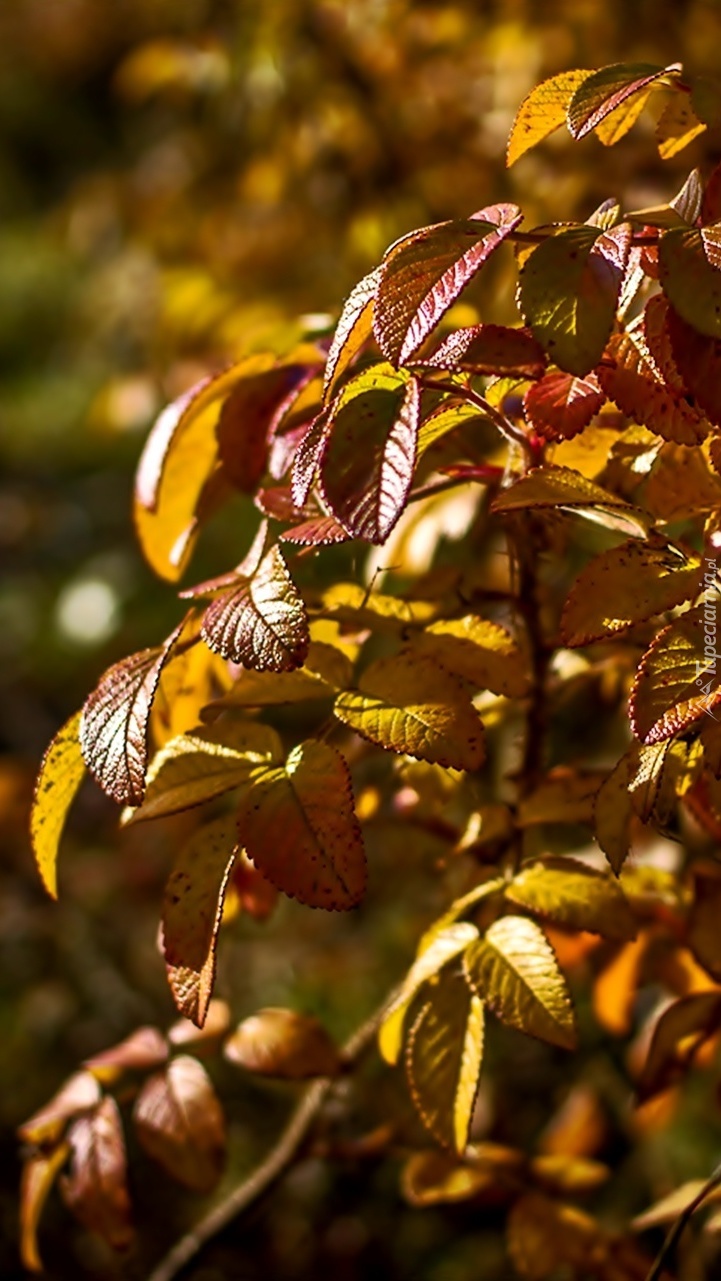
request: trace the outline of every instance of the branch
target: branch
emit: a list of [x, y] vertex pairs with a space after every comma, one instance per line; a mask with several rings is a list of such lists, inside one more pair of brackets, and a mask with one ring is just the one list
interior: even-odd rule
[[697, 1195], [683, 1211], [671, 1228], [657, 1257], [645, 1281], [661, 1281], [663, 1269], [692, 1216], [712, 1192], [721, 1186], [721, 1164], [714, 1171]]
[[[315, 1081], [305, 1090], [276, 1144], [250, 1175], [176, 1243], [153, 1271], [148, 1281], [172, 1281], [200, 1252], [208, 1242], [251, 1206], [282, 1177], [299, 1156], [306, 1138], [311, 1132], [324, 1104], [336, 1082], [336, 1078], [324, 1078]], [[379, 1008], [353, 1033], [341, 1050], [341, 1061], [346, 1072], [351, 1072], [372, 1043], [385, 1009], [395, 995], [395, 991], [386, 997]]]

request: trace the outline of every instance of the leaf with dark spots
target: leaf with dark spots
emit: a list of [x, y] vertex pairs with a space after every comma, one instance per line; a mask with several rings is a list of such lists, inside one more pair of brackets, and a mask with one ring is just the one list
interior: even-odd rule
[[279, 548], [273, 545], [262, 559], [255, 573], [250, 577], [238, 576], [236, 584], [221, 592], [209, 605], [203, 618], [202, 635], [209, 647], [223, 656], [254, 670], [286, 671], [301, 665], [307, 652], [309, 635], [306, 611]]
[[373, 322], [375, 335], [382, 352], [393, 365], [401, 365], [409, 361], [465, 287], [521, 219], [521, 211], [513, 204], [498, 204], [479, 210], [471, 219], [444, 222], [414, 232], [396, 242], [386, 253], [376, 297]]
[[415, 379], [402, 378], [387, 366], [374, 366], [345, 387], [333, 409], [331, 430], [325, 442], [320, 463], [320, 483], [324, 502], [338, 522], [352, 535], [376, 544], [383, 544], [403, 511], [409, 493], [415, 461], [420, 408], [419, 385]]
[[667, 546], [658, 546], [632, 539], [595, 557], [580, 574], [570, 591], [564, 606], [561, 621], [561, 634], [565, 644], [571, 646], [585, 645], [602, 638], [614, 636], [637, 623], [659, 614], [695, 597], [701, 589], [702, 565], [697, 557], [686, 558], [675, 549]]
[[614, 111], [629, 98], [643, 91], [661, 78], [680, 74], [680, 66], [676, 64], [666, 67], [643, 63], [633, 64], [620, 63], [607, 66], [584, 79], [575, 92], [567, 108], [567, 119], [569, 130], [574, 138], [579, 139], [594, 130]]
[[507, 162], [508, 168], [527, 151], [542, 141], [566, 122], [566, 112], [573, 95], [582, 83], [594, 74], [591, 70], [574, 69], [562, 72], [538, 84], [523, 101], [514, 121], [507, 144]]
[[539, 378], [548, 362], [544, 350], [528, 331], [494, 324], [480, 324], [453, 331], [431, 356], [419, 363], [435, 368], [506, 377], [510, 376]]
[[524, 396], [524, 408], [527, 420], [538, 434], [547, 440], [571, 439], [587, 426], [605, 403], [606, 397], [595, 375], [591, 373], [582, 379], [560, 371], [551, 371], [530, 386]]
[[644, 334], [636, 325], [632, 330], [612, 336], [607, 346], [603, 364], [597, 368], [598, 379], [607, 396], [630, 418], [666, 440], [685, 445], [699, 444], [707, 433], [708, 425], [704, 417], [687, 396], [673, 389], [664, 379], [649, 350]]
[[712, 713], [721, 701], [721, 673], [716, 670], [715, 654], [705, 655], [704, 607], [696, 607], [675, 620], [658, 634], [644, 655], [635, 679], [629, 702], [632, 728], [637, 738], [647, 744], [657, 743], [681, 733], [706, 713]]
[[108, 670], [84, 704], [80, 724], [80, 742], [84, 759], [91, 773], [106, 793], [121, 804], [138, 805], [143, 798], [148, 757], [148, 733], [150, 714], [161, 673], [185, 624], [185, 619], [168, 638], [162, 647], [148, 649], [123, 659]]
[[251, 786], [242, 798], [238, 812], [239, 840], [258, 869], [279, 889], [307, 906], [344, 911], [359, 904], [365, 891], [366, 865], [360, 828], [355, 814], [350, 773], [343, 757], [334, 749], [318, 741], [307, 741], [292, 750], [283, 768], [258, 768], [251, 777]]

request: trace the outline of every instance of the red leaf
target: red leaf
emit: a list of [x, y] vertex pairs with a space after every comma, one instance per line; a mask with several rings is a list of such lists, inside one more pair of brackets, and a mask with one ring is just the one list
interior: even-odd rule
[[147, 1080], [136, 1100], [133, 1117], [139, 1141], [145, 1150], [176, 1180], [196, 1192], [207, 1193], [215, 1187], [224, 1167], [226, 1146], [226, 1128], [222, 1108], [205, 1069], [196, 1059], [186, 1055], [180, 1055], [173, 1059], [165, 1070], [154, 1075]]
[[642, 333], [637, 328], [613, 336], [607, 346], [603, 364], [596, 371], [600, 383], [605, 393], [630, 418], [667, 440], [689, 445], [701, 443], [706, 433], [707, 425], [702, 415], [690, 404], [685, 396], [676, 392], [666, 384], [652, 357]]
[[432, 331], [444, 314], [502, 241], [520, 222], [522, 215], [516, 205], [499, 204], [482, 209], [469, 219], [441, 223], [414, 232], [393, 244], [385, 255], [375, 303], [374, 330], [377, 341], [387, 359], [395, 365], [406, 363]]
[[330, 429], [330, 412], [326, 408], [311, 422], [296, 451], [291, 476], [291, 489], [293, 500], [300, 509], [305, 505], [313, 483], [327, 435]]
[[539, 378], [548, 362], [544, 350], [527, 330], [511, 328], [494, 324], [480, 324], [467, 328], [461, 328], [450, 334], [434, 353], [423, 364], [436, 368], [490, 375]]
[[143, 798], [148, 757], [148, 729], [151, 710], [161, 673], [185, 624], [185, 619], [168, 638], [162, 647], [145, 650], [121, 660], [107, 671], [84, 704], [80, 725], [80, 741], [84, 759], [90, 771], [106, 793], [121, 804], [138, 805]]
[[68, 1139], [72, 1151], [70, 1173], [60, 1181], [64, 1201], [84, 1226], [98, 1234], [113, 1248], [121, 1250], [129, 1246], [134, 1236], [126, 1177], [127, 1166], [124, 1140], [118, 1107], [113, 1098], [107, 1095], [93, 1112], [77, 1119], [69, 1130]]
[[373, 329], [373, 306], [381, 275], [380, 266], [361, 280], [354, 288], [345, 303], [328, 354], [324, 382], [324, 403], [330, 402], [341, 376], [370, 337]]
[[262, 559], [255, 573], [251, 577], [239, 576], [235, 585], [220, 594], [209, 606], [203, 618], [202, 635], [209, 647], [223, 656], [254, 670], [288, 671], [301, 665], [307, 652], [309, 641], [308, 622], [303, 602], [296, 589], [279, 548], [273, 545]]
[[314, 371], [303, 364], [286, 364], [242, 378], [223, 403], [216, 428], [219, 452], [225, 473], [235, 487], [245, 493], [252, 493], [266, 468], [268, 437], [275, 413], [292, 391], [302, 385]]
[[307, 741], [292, 750], [284, 768], [260, 769], [253, 774], [251, 787], [241, 799], [238, 816], [240, 842], [263, 875], [286, 894], [309, 906], [342, 911], [356, 906], [365, 892], [366, 869], [362, 838], [354, 808], [351, 777], [344, 759], [336, 750], [318, 741]]
[[548, 440], [571, 439], [586, 427], [605, 402], [606, 398], [593, 372], [583, 379], [560, 371], [553, 371], [546, 374], [529, 388], [524, 397], [524, 406], [527, 419], [537, 433]]
[[240, 851], [231, 875], [231, 885], [238, 897], [241, 909], [255, 920], [262, 921], [268, 919], [274, 910], [277, 903], [279, 891], [253, 864], [245, 852]]
[[721, 339], [703, 335], [686, 323], [672, 308], [668, 307], [668, 332], [675, 363], [688, 391], [713, 424], [721, 427]]
[[321, 515], [303, 522], [283, 532], [280, 536], [281, 541], [304, 546], [316, 546], [336, 544], [348, 541], [351, 537], [348, 532], [334, 517]]
[[[711, 714], [721, 701], [721, 674], [717, 669], [712, 637], [716, 632], [705, 634], [705, 606], [690, 610], [676, 619], [658, 634], [644, 655], [636, 675], [629, 702], [631, 721], [634, 735], [647, 745], [657, 743], [681, 733], [706, 713]], [[715, 606], [711, 606], [711, 617], [715, 618]]]
[[420, 408], [419, 385], [415, 379], [399, 384], [398, 376], [381, 365], [363, 373], [346, 386], [333, 413], [332, 430], [325, 443], [320, 465], [320, 479], [324, 501], [341, 525], [352, 535], [380, 545], [390, 534], [406, 504], [414, 470]]
[[572, 97], [567, 110], [567, 119], [569, 130], [574, 138], [579, 139], [589, 133], [628, 98], [664, 76], [680, 73], [680, 66], [675, 64], [665, 68], [649, 64], [626, 64], [620, 63], [604, 67], [583, 81]]
[[120, 1043], [85, 1060], [83, 1067], [105, 1085], [112, 1083], [127, 1071], [139, 1071], [146, 1072], [161, 1066], [166, 1062], [168, 1055], [168, 1045], [166, 1039], [155, 1026], [141, 1027]]
[[659, 245], [660, 278], [664, 291], [674, 308], [688, 324], [702, 333], [712, 337], [721, 337], [721, 226], [671, 229], [662, 235]]
[[59, 1141], [69, 1120], [94, 1108], [100, 1100], [101, 1094], [97, 1079], [88, 1071], [80, 1071], [72, 1075], [49, 1102], [18, 1128], [18, 1134], [21, 1140], [41, 1147]]

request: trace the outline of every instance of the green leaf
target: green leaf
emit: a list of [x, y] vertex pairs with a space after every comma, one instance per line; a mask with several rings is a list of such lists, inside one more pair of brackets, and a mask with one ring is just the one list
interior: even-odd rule
[[366, 864], [360, 827], [355, 816], [351, 778], [344, 758], [334, 749], [318, 741], [307, 741], [292, 749], [283, 768], [259, 768], [253, 772], [248, 790], [242, 796], [238, 813], [239, 840], [260, 872], [283, 892], [308, 906], [344, 911], [357, 905], [365, 894]]
[[446, 964], [461, 953], [469, 943], [478, 938], [478, 930], [470, 923], [453, 923], [442, 929], [434, 932], [431, 941], [425, 946], [408, 972], [398, 992], [385, 1011], [379, 1031], [379, 1048], [383, 1059], [391, 1065], [397, 1062], [402, 1048], [404, 1023], [412, 1001], [422, 987], [437, 976]]
[[546, 138], [566, 122], [566, 113], [568, 106], [576, 91], [594, 73], [590, 70], [575, 69], [561, 73], [539, 83], [523, 101], [514, 121], [507, 144], [507, 166], [511, 166], [527, 151]]
[[156, 755], [148, 772], [148, 782], [143, 803], [127, 820], [135, 822], [179, 812], [216, 797], [247, 783], [253, 769], [263, 763], [273, 764], [282, 759], [282, 745], [275, 730], [259, 723], [225, 720], [210, 728], [197, 730], [170, 740]]
[[[706, 713], [711, 715], [721, 701], [721, 671], [718, 672], [714, 645], [705, 654], [706, 636], [714, 637], [716, 633], [716, 602], [712, 601], [704, 606], [693, 609], [676, 619], [657, 636], [643, 657], [635, 679], [629, 702], [632, 727], [637, 738], [649, 745], [680, 733]], [[710, 622], [704, 622], [707, 611]]]
[[413, 648], [434, 658], [447, 670], [461, 677], [478, 689], [488, 689], [497, 694], [513, 698], [523, 697], [527, 693], [529, 680], [525, 655], [507, 631], [497, 623], [470, 614], [458, 619], [437, 621], [411, 637]]
[[506, 889], [506, 898], [511, 902], [565, 929], [588, 931], [610, 939], [625, 940], [634, 938], [636, 934], [635, 923], [622, 890], [613, 879], [573, 859], [548, 857], [533, 865], [525, 867], [515, 876]]
[[344, 304], [328, 354], [324, 382], [323, 397], [325, 405], [330, 402], [345, 371], [371, 336], [373, 327], [373, 306], [381, 276], [381, 268], [378, 267], [355, 286]]
[[215, 978], [217, 937], [221, 922], [225, 892], [237, 850], [237, 833], [234, 818], [226, 815], [198, 828], [180, 849], [164, 891], [162, 913], [162, 943], [171, 988], [179, 1012], [201, 1028], [204, 1024]]
[[218, 595], [208, 607], [203, 618], [202, 635], [209, 647], [226, 658], [257, 671], [287, 671], [301, 665], [307, 652], [309, 641], [308, 623], [305, 608], [278, 546], [274, 545], [266, 552], [254, 573], [248, 577], [240, 573], [232, 586]]
[[673, 608], [698, 595], [701, 587], [703, 567], [697, 556], [686, 557], [675, 548], [630, 540], [622, 545], [601, 553], [589, 563], [576, 580], [565, 602], [560, 625], [564, 644], [571, 646], [585, 645], [602, 638], [613, 636], [637, 623]]
[[493, 923], [483, 938], [469, 946], [464, 955], [464, 970], [471, 987], [502, 1021], [526, 1033], [567, 1049], [576, 1048], [576, 1034], [571, 1000], [553, 951], [544, 934], [536, 924], [524, 917], [504, 916]]
[[466, 401], [452, 396], [444, 398], [438, 407], [425, 417], [420, 424], [417, 445], [417, 456], [418, 460], [434, 445], [445, 436], [458, 428], [490, 421], [478, 408]]
[[441, 1144], [462, 1154], [465, 1150], [479, 1082], [484, 1040], [484, 1011], [482, 1001], [468, 989], [461, 972], [445, 969], [422, 1006], [410, 1031], [405, 1052], [405, 1066], [413, 1101], [425, 1125]]
[[35, 785], [30, 821], [31, 842], [36, 863], [43, 883], [51, 896], [57, 899], [57, 860], [59, 844], [68, 811], [75, 797], [86, 772], [79, 736], [81, 713], [77, 712], [61, 728], [50, 743], [44, 755]]
[[332, 420], [320, 458], [320, 487], [325, 505], [350, 535], [381, 545], [390, 534], [406, 504], [415, 464], [420, 408], [420, 392], [417, 380], [398, 373], [387, 365], [374, 366], [353, 378], [343, 389], [332, 410]]
[[605, 118], [615, 111], [627, 100], [661, 79], [679, 75], [681, 70], [677, 63], [666, 67], [643, 63], [620, 63], [606, 66], [584, 79], [575, 92], [568, 106], [567, 119], [569, 130], [574, 138], [579, 139], [598, 127]]
[[469, 282], [521, 219], [522, 213], [514, 204], [498, 204], [480, 210], [471, 219], [449, 221], [414, 231], [391, 246], [384, 257], [374, 312], [374, 332], [379, 345], [387, 359], [396, 366], [407, 363]]
[[304, 665], [290, 672], [258, 672], [250, 670], [243, 671], [228, 691], [209, 705], [208, 710], [214, 712], [223, 708], [272, 706], [333, 697], [340, 690], [352, 684], [353, 666], [346, 654], [327, 643], [311, 641]]
[[383, 748], [458, 769], [475, 770], [482, 764], [485, 750], [482, 723], [458, 680], [429, 658], [405, 654], [371, 663], [360, 679], [357, 691], [348, 691], [339, 695], [335, 704], [335, 716], [363, 737]]
[[589, 373], [600, 360], [612, 329], [630, 252], [632, 229], [630, 223], [622, 223], [611, 231], [599, 233], [597, 228], [584, 225], [561, 230], [544, 240], [534, 251], [521, 268], [519, 302], [524, 317], [551, 360], [563, 370], [580, 377]]
[[658, 249], [661, 285], [673, 307], [688, 324], [702, 334], [715, 338], [721, 337], [721, 225], [707, 227], [670, 229], [662, 236]]

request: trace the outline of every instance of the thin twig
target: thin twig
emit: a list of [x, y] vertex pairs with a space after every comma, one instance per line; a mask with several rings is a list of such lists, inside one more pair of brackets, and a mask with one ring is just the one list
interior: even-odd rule
[[714, 1171], [697, 1195], [683, 1211], [675, 1222], [667, 1235], [662, 1247], [645, 1281], [660, 1281], [664, 1267], [675, 1248], [684, 1230], [692, 1216], [712, 1192], [721, 1185], [721, 1164]]
[[[313, 1082], [304, 1092], [277, 1142], [258, 1167], [174, 1245], [153, 1271], [147, 1281], [172, 1281], [198, 1255], [205, 1245], [252, 1205], [280, 1179], [298, 1157], [337, 1078], [324, 1078]], [[384, 1011], [394, 996], [394, 991], [381, 1005], [352, 1035], [341, 1050], [341, 1061], [346, 1072], [351, 1071], [372, 1043]]]
[[510, 443], [519, 447], [525, 456], [529, 467], [534, 466], [538, 462], [533, 442], [529, 436], [510, 419], [488, 401], [483, 395], [469, 387], [454, 383], [450, 383], [427, 375], [420, 378], [421, 384], [431, 390], [444, 391], [455, 395], [473, 405], [488, 417]]

